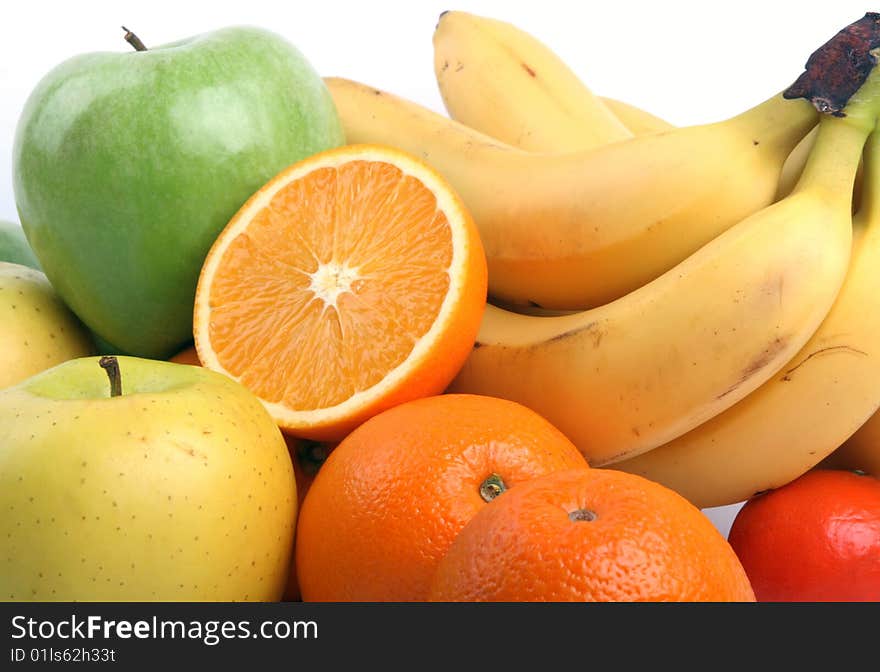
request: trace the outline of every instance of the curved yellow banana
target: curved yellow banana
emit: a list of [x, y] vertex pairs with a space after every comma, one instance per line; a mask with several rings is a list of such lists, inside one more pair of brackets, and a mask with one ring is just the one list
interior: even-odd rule
[[559, 317], [529, 317], [488, 306], [475, 348], [449, 391], [485, 394], [515, 400], [539, 412], [568, 435], [594, 466], [611, 465], [653, 449], [704, 423], [753, 392], [779, 370], [804, 346], [831, 308], [847, 270], [851, 247], [851, 187], [870, 125], [853, 113], [842, 119], [825, 118], [802, 180], [790, 196], [741, 221], [660, 277], [615, 302], [581, 313]]
[[506, 143], [525, 150], [561, 152], [589, 149], [631, 137], [631, 132], [553, 51], [535, 37], [506, 22], [461, 11], [447, 11], [441, 15], [433, 35], [435, 73], [442, 99], [451, 118]]
[[636, 135], [642, 135], [673, 129], [673, 125], [655, 115], [623, 101], [595, 95], [564, 61], [541, 40], [510, 23], [461, 11], [448, 11], [441, 15], [433, 36], [435, 74], [443, 101], [451, 118], [512, 146], [535, 152], [571, 151], [595, 147]]
[[644, 476], [674, 489], [701, 508], [726, 505], [744, 501], [756, 493], [786, 484], [827, 458], [830, 466], [880, 470], [880, 422], [868, 423], [848, 446], [834, 450], [858, 429], [880, 403], [880, 211], [880, 137], [872, 151], [871, 184], [865, 204], [854, 220], [855, 235], [852, 260], [843, 286], [829, 314], [809, 341], [776, 375], [731, 408], [675, 440], [636, 457], [609, 466]]
[[336, 104], [349, 141], [391, 145], [427, 160], [452, 183], [471, 211], [480, 230], [488, 262], [490, 295], [498, 300], [556, 310], [569, 310], [601, 305], [635, 290], [668, 270], [740, 220], [773, 202], [782, 165], [792, 148], [815, 124], [817, 112], [805, 100], [785, 100], [780, 94], [728, 120], [629, 139], [582, 152], [540, 155], [515, 149], [415, 103], [347, 79], [327, 77], [326, 82]]

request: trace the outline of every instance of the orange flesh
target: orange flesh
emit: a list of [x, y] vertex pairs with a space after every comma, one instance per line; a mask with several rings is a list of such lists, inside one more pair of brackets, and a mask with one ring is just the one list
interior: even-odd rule
[[320, 168], [283, 187], [249, 223], [246, 231], [231, 241], [219, 263], [210, 291], [210, 342], [221, 366], [261, 398], [303, 411], [333, 406], [378, 383], [409, 356], [415, 344], [433, 325], [449, 289], [453, 239], [447, 217], [438, 209], [435, 195], [420, 182], [389, 163], [354, 161], [337, 167]]

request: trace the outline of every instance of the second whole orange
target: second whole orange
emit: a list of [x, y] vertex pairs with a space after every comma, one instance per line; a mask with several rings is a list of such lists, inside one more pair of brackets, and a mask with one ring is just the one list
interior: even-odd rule
[[675, 491], [642, 477], [609, 468], [553, 472], [523, 484], [479, 511], [454, 540], [431, 581], [430, 600], [448, 602], [755, 602], [754, 593], [745, 571], [730, 545], [705, 514]]

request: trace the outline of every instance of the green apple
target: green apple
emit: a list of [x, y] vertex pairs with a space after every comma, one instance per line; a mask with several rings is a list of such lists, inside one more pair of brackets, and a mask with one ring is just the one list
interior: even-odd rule
[[93, 342], [86, 328], [60, 299], [43, 273], [24, 265], [0, 261], [0, 388], [4, 388], [18, 383], [31, 376], [68, 360], [94, 354]]
[[204, 368], [131, 357], [87, 357], [64, 363], [0, 392], [0, 601], [276, 601], [282, 597], [289, 565], [297, 511], [296, 483], [289, 454], [281, 433], [257, 398], [234, 380]]
[[13, 150], [13, 187], [21, 224], [50, 281], [65, 301], [91, 330], [122, 352], [164, 360], [192, 338], [192, 313], [195, 288], [204, 257], [220, 230], [253, 193], [288, 164], [345, 142], [337, 111], [322, 78], [295, 47], [277, 34], [253, 27], [232, 27], [142, 51], [98, 52], [77, 56], [57, 66], [40, 80], [26, 102], [17, 126]]
[[31, 248], [20, 226], [11, 222], [0, 220], [0, 261], [21, 264], [40, 270], [40, 265]]

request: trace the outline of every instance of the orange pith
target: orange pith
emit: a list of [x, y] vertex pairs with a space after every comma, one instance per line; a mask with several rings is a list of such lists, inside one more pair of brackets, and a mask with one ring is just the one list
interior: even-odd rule
[[196, 347], [205, 365], [234, 377], [262, 400], [282, 427], [320, 439], [337, 438], [374, 412], [402, 400], [442, 391], [460, 365], [476, 335], [485, 297], [485, 260], [476, 229], [468, 213], [440, 177], [424, 164], [393, 150], [369, 146], [349, 146], [319, 154], [284, 171], [250, 199], [219, 236], [204, 265], [197, 292], [194, 325]]

